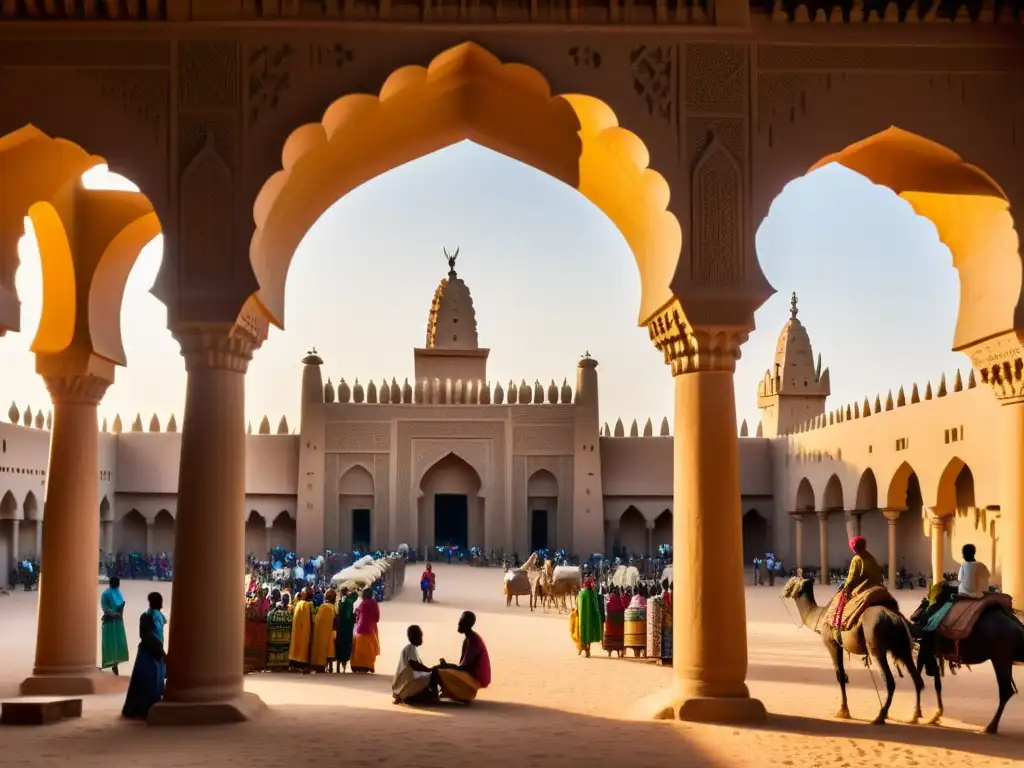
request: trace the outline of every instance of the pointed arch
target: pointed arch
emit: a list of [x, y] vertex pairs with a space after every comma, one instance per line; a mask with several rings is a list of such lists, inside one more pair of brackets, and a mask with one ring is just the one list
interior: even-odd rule
[[113, 509], [106, 495], [104, 495], [101, 500], [99, 509], [100, 511], [100, 522], [113, 522]]
[[816, 507], [814, 490], [809, 480], [805, 477], [800, 480], [798, 485], [794, 503], [795, 511], [800, 512], [808, 512], [815, 511]]
[[0, 519], [18, 519], [18, 514], [19, 506], [16, 498], [12, 492], [8, 489], [0, 500]]
[[955, 510], [975, 506], [974, 491], [974, 478], [971, 469], [961, 458], [955, 456], [950, 458], [939, 477], [936, 493], [936, 512], [941, 515], [951, 515]]
[[27, 521], [37, 521], [41, 519], [41, 513], [37, 498], [33, 491], [29, 491], [26, 495], [22, 508], [23, 512], [23, 519]]
[[531, 474], [527, 481], [527, 496], [531, 498], [557, 498], [559, 489], [558, 481], [552, 472], [543, 468], [537, 470]]
[[338, 495], [367, 496], [373, 497], [374, 493], [374, 479], [371, 472], [361, 464], [355, 464], [346, 470], [338, 482]]
[[646, 520], [641, 512], [634, 505], [629, 505], [620, 516], [618, 523], [618, 540], [629, 556], [647, 552], [647, 527]]
[[657, 517], [654, 522], [653, 543], [655, 548], [665, 545], [671, 546], [673, 533], [673, 514], [671, 509], [664, 509]]
[[917, 478], [914, 469], [908, 462], [904, 461], [896, 469], [887, 486], [886, 501], [886, 508], [896, 510], [902, 510], [907, 508], [908, 492], [912, 477], [917, 484]]
[[536, 69], [520, 64], [504, 63], [477, 44], [466, 42], [438, 54], [427, 67], [407, 66], [393, 72], [376, 95], [355, 94], [342, 97], [327, 108], [321, 121], [299, 127], [288, 137], [282, 152], [282, 169], [267, 180], [252, 207], [256, 229], [250, 245], [250, 262], [260, 289], [252, 297], [272, 324], [284, 327], [284, 285], [293, 254], [303, 236], [330, 205], [359, 185], [391, 169], [466, 138], [533, 167], [579, 190], [615, 223], [632, 249], [641, 277], [640, 325], [644, 325], [672, 301], [671, 281], [681, 255], [682, 233], [677, 217], [668, 210], [669, 188], [665, 178], [649, 168], [649, 151], [636, 135], [620, 127], [616, 115], [606, 103], [585, 95], [568, 94], [552, 97], [548, 82]]
[[118, 522], [116, 526], [116, 550], [128, 554], [132, 552], [145, 552], [147, 540], [146, 519], [139, 510], [132, 508]]
[[868, 511], [878, 509], [878, 494], [877, 481], [874, 472], [869, 468], [864, 470], [858, 482], [855, 503], [855, 509], [859, 511]]
[[750, 563], [755, 558], [762, 558], [768, 551], [770, 546], [769, 537], [769, 527], [768, 520], [756, 509], [749, 509], [744, 515], [742, 521], [743, 560], [745, 564]]
[[826, 511], [839, 510], [845, 509], [844, 497], [842, 484], [837, 474], [833, 473], [826, 483], [822, 498], [822, 509]]
[[279, 547], [283, 547], [286, 551], [291, 552], [295, 550], [297, 540], [296, 521], [288, 510], [283, 510], [275, 517], [271, 526], [270, 543], [271, 549]]

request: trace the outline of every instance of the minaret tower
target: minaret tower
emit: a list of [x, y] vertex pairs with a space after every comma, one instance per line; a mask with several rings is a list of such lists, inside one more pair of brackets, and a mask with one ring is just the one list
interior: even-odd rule
[[601, 468], [601, 447], [599, 431], [598, 380], [597, 367], [599, 363], [586, 352], [578, 362], [576, 393], [573, 410], [574, 436], [574, 468], [572, 530], [572, 538], [566, 550], [576, 552], [584, 557], [596, 552], [606, 552], [605, 544], [602, 473]]
[[800, 423], [824, 413], [826, 399], [830, 393], [829, 369], [822, 370], [820, 354], [815, 361], [808, 332], [798, 318], [797, 296], [795, 292], [791, 295], [791, 313], [778, 338], [773, 368], [767, 371], [758, 386], [758, 406], [763, 412], [763, 437], [774, 437], [792, 432]]
[[324, 390], [321, 371], [323, 361], [314, 348], [302, 359], [303, 367], [301, 397], [300, 435], [296, 519], [296, 554], [301, 558], [324, 552], [325, 547], [325, 455], [324, 451], [325, 433]]

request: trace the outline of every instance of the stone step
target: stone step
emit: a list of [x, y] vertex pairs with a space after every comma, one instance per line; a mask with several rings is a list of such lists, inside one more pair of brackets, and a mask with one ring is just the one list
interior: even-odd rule
[[81, 717], [83, 700], [79, 698], [25, 697], [0, 702], [0, 725], [44, 725], [56, 723], [68, 719]]

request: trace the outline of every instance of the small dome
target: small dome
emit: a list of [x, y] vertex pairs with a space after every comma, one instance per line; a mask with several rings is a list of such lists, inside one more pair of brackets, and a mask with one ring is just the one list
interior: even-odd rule
[[313, 347], [302, 360], [303, 365], [322, 365], [323, 361], [316, 351], [315, 347]]
[[324, 402], [329, 403], [335, 403], [335, 389], [333, 383], [329, 377], [327, 382], [324, 386]]
[[458, 248], [453, 255], [445, 254], [448, 259], [449, 269], [447, 277], [442, 279], [435, 292], [428, 319], [425, 347], [431, 349], [474, 350], [479, 348], [477, 325], [473, 301], [468, 286], [455, 272], [455, 261], [458, 255]]
[[339, 383], [337, 391], [337, 398], [339, 403], [346, 403], [350, 402], [351, 396], [351, 389], [343, 377]]

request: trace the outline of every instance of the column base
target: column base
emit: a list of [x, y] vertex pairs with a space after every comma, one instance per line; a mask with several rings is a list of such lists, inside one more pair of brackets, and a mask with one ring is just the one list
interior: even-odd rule
[[79, 675], [34, 675], [21, 682], [19, 693], [23, 696], [80, 696], [124, 693], [128, 688], [129, 676], [125, 675], [120, 676], [109, 673], [86, 673]]
[[254, 693], [244, 692], [238, 697], [226, 700], [203, 702], [184, 702], [162, 701], [152, 706], [146, 723], [157, 726], [190, 726], [231, 724], [245, 722], [255, 719], [267, 708], [264, 702]]
[[699, 723], [737, 725], [761, 725], [767, 721], [767, 712], [761, 700], [749, 697], [681, 696], [669, 693], [664, 698], [657, 701], [652, 714], [653, 719], [662, 720], [676, 720]]

